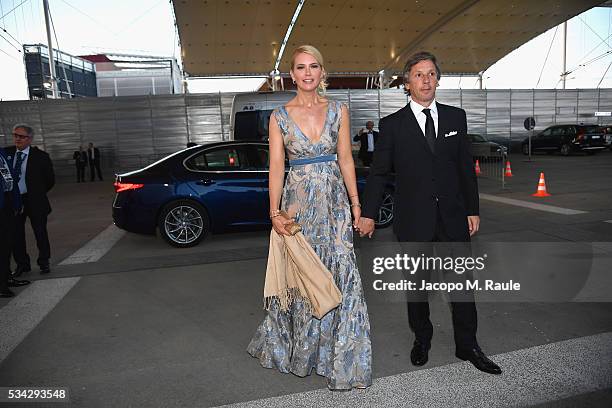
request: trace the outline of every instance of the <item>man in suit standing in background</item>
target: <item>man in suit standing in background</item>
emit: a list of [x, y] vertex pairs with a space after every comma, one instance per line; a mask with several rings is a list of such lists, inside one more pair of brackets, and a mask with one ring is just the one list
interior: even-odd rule
[[355, 142], [360, 141], [360, 148], [358, 156], [361, 160], [364, 166], [369, 167], [371, 163], [378, 137], [378, 132], [373, 130], [374, 126], [374, 121], [367, 121], [365, 130], [362, 128], [357, 135], [354, 136], [353, 141]]
[[[433, 251], [434, 243], [453, 243], [448, 246], [469, 248], [470, 237], [478, 231], [480, 222], [478, 187], [468, 140], [465, 110], [435, 102], [435, 94], [441, 74], [435, 55], [421, 51], [408, 59], [404, 71], [404, 84], [412, 99], [408, 105], [379, 121], [380, 135], [364, 194], [362, 215], [358, 228], [361, 234], [371, 236], [374, 230], [374, 219], [381, 203], [388, 175], [394, 168], [396, 176], [394, 231], [400, 243], [415, 243], [419, 250], [414, 256], [418, 257], [422, 251]], [[477, 314], [472, 291], [450, 294], [456, 353], [457, 358], [470, 361], [478, 370], [493, 374], [501, 374], [501, 369], [482, 352], [476, 339]], [[415, 340], [411, 353], [411, 362], [418, 367], [427, 363], [433, 330], [429, 310], [428, 293], [422, 290], [415, 294], [409, 294], [408, 317], [410, 327], [415, 334]], [[423, 269], [416, 276], [430, 278], [431, 271]], [[452, 279], [459, 275], [452, 271], [448, 274]]]
[[16, 270], [12, 275], [16, 277], [31, 270], [30, 258], [27, 252], [25, 236], [25, 226], [26, 218], [29, 218], [35, 237], [39, 254], [37, 262], [40, 268], [41, 274], [49, 273], [50, 245], [47, 230], [47, 218], [51, 211], [51, 207], [47, 195], [55, 183], [54, 171], [50, 157], [47, 153], [31, 145], [34, 137], [34, 129], [26, 124], [18, 124], [13, 127], [13, 134], [15, 145], [6, 149], [7, 157], [14, 170], [16, 182], [21, 195], [21, 201], [23, 205], [23, 212], [16, 217], [15, 238], [13, 250], [13, 256], [17, 264]]
[[90, 142], [87, 152], [88, 160], [90, 168], [90, 177], [91, 175], [90, 181], [94, 181], [95, 176], [94, 171], [97, 171], [97, 174], [100, 181], [103, 180], [100, 167], [100, 158], [101, 160], [100, 152], [98, 148], [94, 147], [94, 144]]
[[75, 162], [75, 165], [77, 173], [77, 182], [85, 182], [85, 170], [88, 161], [87, 154], [83, 149], [83, 146], [79, 146], [79, 150], [75, 151], [73, 154], [73, 158]]

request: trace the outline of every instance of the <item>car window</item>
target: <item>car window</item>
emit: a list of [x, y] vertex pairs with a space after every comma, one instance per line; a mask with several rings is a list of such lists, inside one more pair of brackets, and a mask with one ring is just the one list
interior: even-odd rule
[[552, 129], [550, 128], [546, 129], [541, 133], [541, 136], [550, 136], [551, 134]]
[[582, 129], [584, 129], [585, 133], [589, 134], [593, 134], [602, 133], [602, 132], [599, 126], [595, 125], [589, 125], [587, 126], [582, 126]]
[[243, 169], [249, 164], [243, 150], [234, 146], [229, 146], [227, 147], [216, 148], [204, 151], [189, 159], [186, 163], [187, 168], [194, 170], [238, 170]]
[[256, 110], [252, 111], [245, 111], [237, 112], [235, 116], [234, 131], [234, 140], [267, 140], [268, 138], [270, 116], [273, 110]]
[[557, 127], [552, 129], [552, 135], [555, 136], [561, 136], [566, 134], [566, 132], [564, 128], [560, 127]]
[[475, 134], [468, 134], [468, 138], [469, 138], [471, 142], [486, 142], [486, 140], [481, 135]]

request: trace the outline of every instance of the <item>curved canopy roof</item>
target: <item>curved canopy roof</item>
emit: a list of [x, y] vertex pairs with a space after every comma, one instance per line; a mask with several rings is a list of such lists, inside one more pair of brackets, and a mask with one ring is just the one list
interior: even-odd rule
[[[302, 44], [311, 44], [319, 48], [324, 56], [327, 70], [330, 74], [376, 74], [383, 69], [389, 73], [401, 72], [406, 58], [415, 51], [426, 50], [435, 53], [444, 72], [475, 74], [486, 69], [519, 46], [549, 29], [602, 2], [601, 0], [306, 0], [290, 35], [279, 69], [287, 73], [292, 49]], [[175, 15], [182, 47], [184, 69], [189, 76], [267, 75], [274, 69], [278, 53], [299, 1], [295, 0], [173, 0]]]

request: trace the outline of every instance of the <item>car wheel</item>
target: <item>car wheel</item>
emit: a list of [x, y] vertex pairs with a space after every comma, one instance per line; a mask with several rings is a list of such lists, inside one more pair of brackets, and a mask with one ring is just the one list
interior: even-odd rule
[[560, 151], [563, 156], [567, 156], [570, 154], [571, 150], [571, 148], [569, 144], [563, 144], [561, 147]]
[[524, 144], [523, 146], [522, 144], [522, 151], [524, 155], [529, 155], [529, 148], [528, 144]]
[[375, 221], [376, 228], [385, 228], [393, 223], [394, 215], [394, 201], [393, 194], [389, 191], [385, 191], [382, 203], [379, 209], [378, 215]]
[[178, 200], [170, 203], [164, 207], [160, 214], [158, 221], [159, 230], [162, 236], [170, 245], [181, 248], [185, 248], [195, 246], [210, 233], [210, 221], [205, 209], [199, 204], [193, 201], [187, 200]]

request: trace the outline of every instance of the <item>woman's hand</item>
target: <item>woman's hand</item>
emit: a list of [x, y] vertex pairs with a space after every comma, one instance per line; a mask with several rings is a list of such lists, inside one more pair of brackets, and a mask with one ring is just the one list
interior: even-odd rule
[[283, 235], [290, 236], [289, 232], [286, 230], [285, 226], [293, 222], [294, 220], [290, 218], [284, 217], [283, 215], [279, 215], [271, 218], [273, 228], [278, 234]]

